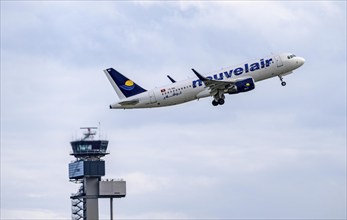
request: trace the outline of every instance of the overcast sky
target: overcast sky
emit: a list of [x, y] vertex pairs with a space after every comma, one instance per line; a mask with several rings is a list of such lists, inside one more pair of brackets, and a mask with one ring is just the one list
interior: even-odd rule
[[[198, 218], [233, 219], [346, 219], [346, 1], [315, 1], [295, 2], [285, 1], [255, 2], [168, 2], [1, 1], [1, 219], [71, 219], [70, 194], [77, 192], [77, 186], [68, 180], [68, 163], [74, 159], [69, 155], [71, 138], [81, 135], [78, 127], [101, 125], [102, 134], [108, 136], [110, 155], [106, 156], [106, 178], [124, 178], [127, 182], [127, 197], [115, 200], [115, 218], [120, 219], [194, 219]], [[102, 70], [112, 66], [146, 89], [170, 83], [165, 75], [170, 74], [175, 80], [182, 80], [192, 76], [191, 67], [202, 73], [281, 52], [291, 52], [306, 59], [306, 63], [292, 74], [284, 78], [288, 86], [282, 87], [278, 78], [259, 82], [254, 90], [247, 93], [227, 96], [225, 106], [212, 107], [210, 98], [167, 108], [131, 110], [109, 110], [108, 105], [119, 100]], [[100, 217], [108, 218], [108, 200], [100, 200]]]

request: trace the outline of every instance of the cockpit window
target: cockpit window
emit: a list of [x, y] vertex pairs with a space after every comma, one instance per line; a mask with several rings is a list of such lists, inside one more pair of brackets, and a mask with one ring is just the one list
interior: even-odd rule
[[296, 57], [296, 55], [292, 54], [290, 55], [288, 55], [287, 58], [290, 59], [294, 57]]

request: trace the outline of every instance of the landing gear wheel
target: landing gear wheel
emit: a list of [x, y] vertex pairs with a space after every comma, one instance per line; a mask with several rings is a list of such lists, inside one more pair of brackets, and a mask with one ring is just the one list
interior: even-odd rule
[[212, 103], [213, 106], [217, 106], [219, 103], [215, 100], [213, 100]]
[[286, 82], [284, 80], [283, 82], [283, 77], [282, 76], [278, 76], [281, 82], [282, 87], [283, 86], [286, 86]]
[[225, 103], [224, 99], [219, 99], [218, 102], [219, 105], [223, 105]]

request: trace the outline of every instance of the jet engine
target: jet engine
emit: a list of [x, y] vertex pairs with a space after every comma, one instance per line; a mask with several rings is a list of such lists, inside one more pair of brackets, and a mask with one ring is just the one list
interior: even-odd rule
[[234, 86], [228, 90], [228, 93], [231, 94], [236, 94], [242, 92], [247, 92], [254, 89], [255, 88], [255, 84], [253, 78], [249, 78], [245, 79], [235, 82]]

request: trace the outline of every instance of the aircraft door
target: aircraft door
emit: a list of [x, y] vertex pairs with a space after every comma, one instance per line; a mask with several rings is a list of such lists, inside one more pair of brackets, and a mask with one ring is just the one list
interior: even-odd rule
[[277, 62], [277, 67], [282, 67], [283, 65], [283, 63], [280, 56], [275, 56], [276, 64]]
[[155, 91], [149, 91], [148, 93], [149, 95], [151, 105], [152, 104], [157, 102], [154, 92]]

